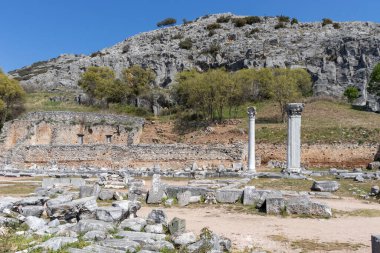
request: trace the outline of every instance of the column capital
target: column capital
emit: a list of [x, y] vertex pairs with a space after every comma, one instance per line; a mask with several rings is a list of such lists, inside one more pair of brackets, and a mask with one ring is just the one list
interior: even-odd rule
[[289, 103], [288, 105], [287, 103], [286, 110], [289, 117], [294, 116], [300, 116], [302, 113], [304, 108], [304, 104], [302, 103]]
[[250, 119], [255, 117], [256, 113], [256, 108], [254, 107], [249, 107], [248, 106], [247, 111], [248, 116]]

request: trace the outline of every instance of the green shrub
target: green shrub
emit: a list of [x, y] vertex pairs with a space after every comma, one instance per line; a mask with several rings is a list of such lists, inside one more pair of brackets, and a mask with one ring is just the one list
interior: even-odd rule
[[206, 53], [210, 54], [215, 57], [219, 52], [221, 48], [221, 46], [220, 45], [216, 43], [212, 43], [208, 49], [206, 49], [205, 53]]
[[246, 22], [246, 24], [250, 24], [250, 25], [254, 23], [260, 23], [261, 21], [260, 17], [256, 16], [249, 16], [244, 18]]
[[128, 52], [130, 48], [130, 46], [131, 45], [127, 44], [125, 45], [124, 45], [122, 49], [122, 53], [124, 54]]
[[298, 24], [299, 23], [298, 19], [294, 18], [292, 18], [291, 23], [291, 25], [296, 24]]
[[207, 30], [212, 31], [210, 30], [220, 29], [221, 27], [222, 26], [218, 23], [213, 23], [206, 26], [206, 28]]
[[281, 22], [286, 23], [290, 22], [290, 17], [281, 15], [279, 16], [278, 17], [278, 21]]
[[255, 28], [253, 29], [248, 33], [251, 35], [257, 33], [261, 32], [260, 31], [260, 29], [259, 28]]
[[187, 50], [191, 49], [193, 44], [190, 38], [186, 38], [186, 39], [179, 42], [179, 46], [181, 49], [185, 49]]
[[234, 23], [235, 27], [242, 27], [246, 25], [246, 20], [243, 18], [236, 18], [231, 21]]
[[231, 20], [231, 16], [223, 16], [219, 17], [216, 21], [218, 23], [227, 23]]
[[349, 88], [348, 86], [344, 92], [344, 95], [347, 99], [349, 103], [353, 103], [355, 99], [359, 98], [360, 94], [359, 90], [358, 88], [353, 86], [349, 86]]
[[274, 28], [277, 29], [287, 28], [286, 27], [286, 25], [282, 22], [278, 22], [280, 23], [276, 24]]
[[172, 18], [167, 18], [157, 23], [157, 27], [161, 27], [173, 25], [177, 23], [176, 19]]
[[211, 30], [210, 32], [209, 30], [208, 36], [211, 37], [216, 34], [216, 31], [215, 30]]
[[336, 29], [340, 29], [341, 27], [339, 23], [333, 23], [333, 27]]
[[332, 20], [328, 18], [324, 18], [322, 21], [322, 26], [329, 25], [329, 24], [333, 24], [333, 21]]
[[177, 35], [172, 36], [172, 39], [183, 39], [183, 34], [179, 33], [175, 34]]

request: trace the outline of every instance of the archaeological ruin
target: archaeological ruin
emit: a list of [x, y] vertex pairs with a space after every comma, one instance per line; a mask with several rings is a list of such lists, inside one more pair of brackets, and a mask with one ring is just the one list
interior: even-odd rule
[[216, 165], [220, 164], [231, 165], [235, 163], [241, 163], [244, 158], [244, 149], [241, 145], [219, 146], [208, 146], [177, 144], [140, 144], [139, 139], [144, 123], [144, 119], [135, 117], [89, 113], [59, 112], [36, 112], [28, 114], [21, 118], [6, 123], [1, 135], [1, 161], [5, 164], [11, 164], [17, 167], [26, 168], [32, 165], [48, 165], [55, 164], [63, 166], [72, 166], [76, 167], [91, 166], [113, 168], [119, 168], [135, 166], [144, 166], [165, 165], [175, 168], [180, 166], [184, 162], [196, 162], [201, 165], [206, 164]]

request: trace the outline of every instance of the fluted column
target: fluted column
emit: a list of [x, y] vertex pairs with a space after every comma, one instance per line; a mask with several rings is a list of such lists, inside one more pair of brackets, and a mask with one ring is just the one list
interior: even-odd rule
[[255, 107], [249, 107], [247, 111], [249, 120], [249, 129], [248, 152], [248, 171], [251, 172], [256, 172], [255, 151], [255, 121], [256, 111]]
[[293, 173], [299, 173], [301, 170], [301, 115], [304, 108], [304, 104], [300, 103], [289, 103], [286, 109], [288, 117], [288, 130], [287, 153], [287, 171]]

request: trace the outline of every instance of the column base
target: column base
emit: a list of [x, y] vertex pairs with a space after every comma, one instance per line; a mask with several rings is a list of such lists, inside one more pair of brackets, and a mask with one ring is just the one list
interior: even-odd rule
[[301, 172], [301, 168], [288, 168], [287, 167], [286, 172], [293, 173], [300, 173]]

